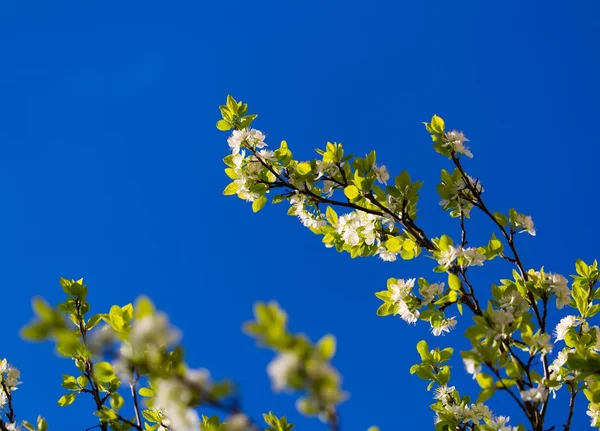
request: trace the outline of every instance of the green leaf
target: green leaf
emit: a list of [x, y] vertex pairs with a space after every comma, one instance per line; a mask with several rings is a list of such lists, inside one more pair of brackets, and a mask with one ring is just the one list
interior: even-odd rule
[[227, 121], [222, 119], [222, 120], [217, 121], [216, 126], [218, 130], [223, 131], [227, 131], [231, 129], [232, 127], [232, 125]]
[[96, 379], [101, 382], [105, 383], [109, 382], [114, 379], [116, 375], [113, 368], [111, 364], [107, 362], [99, 362], [94, 365], [94, 371]]
[[223, 195], [236, 195], [239, 187], [237, 183], [233, 182], [226, 186], [226, 187], [223, 191]]
[[503, 226], [507, 226], [509, 223], [507, 217], [501, 213], [497, 212], [494, 212], [493, 216], [498, 223]]
[[425, 340], [422, 340], [417, 343], [417, 350], [420, 356], [422, 361], [425, 361], [431, 358], [431, 357], [428, 344]]
[[494, 382], [493, 378], [489, 375], [484, 373], [481, 373], [477, 374], [476, 379], [478, 383], [482, 389], [487, 389], [494, 388]]
[[445, 125], [444, 120], [440, 117], [434, 114], [431, 120], [430, 126], [433, 130], [434, 132], [438, 134], [442, 134], [444, 133]]
[[338, 222], [338, 218], [337, 214], [333, 208], [329, 206], [328, 206], [326, 210], [326, 217], [328, 221], [332, 226], [336, 226]]
[[252, 209], [255, 213], [261, 210], [265, 205], [267, 201], [267, 196], [263, 195], [253, 201], [252, 205]]
[[78, 390], [79, 386], [78, 386], [76, 378], [74, 376], [66, 375], [63, 374], [63, 381], [61, 385], [65, 388], [71, 390]]
[[143, 296], [138, 297], [135, 303], [134, 312], [134, 316], [136, 320], [140, 320], [147, 316], [152, 316], [155, 312], [155, 308], [151, 300], [147, 296], [141, 295]]
[[357, 187], [353, 185], [351, 185], [344, 188], [344, 193], [347, 198], [351, 200], [356, 199], [359, 195], [359, 191]]
[[482, 403], [486, 401], [493, 396], [496, 390], [495, 388], [486, 388], [481, 391], [477, 399], [477, 403]]
[[143, 387], [138, 390], [139, 394], [144, 397], [152, 397], [154, 396], [154, 392], [152, 389], [145, 387]]
[[76, 395], [77, 394], [73, 392], [63, 395], [58, 401], [58, 405], [62, 407], [67, 406], [71, 404], [75, 401]]
[[118, 393], [112, 393], [110, 397], [110, 404], [113, 409], [118, 410], [122, 408], [124, 404], [124, 398]]
[[461, 288], [462, 284], [459, 277], [455, 274], [453, 273], [449, 273], [448, 276], [448, 282], [449, 286], [452, 290], [459, 291]]
[[332, 335], [329, 334], [322, 337], [318, 342], [317, 347], [322, 356], [324, 360], [329, 360], [335, 355], [336, 349], [336, 338]]
[[416, 247], [416, 243], [412, 239], [408, 238], [403, 242], [402, 246], [404, 250], [411, 251]]
[[296, 170], [301, 176], [308, 175], [312, 170], [311, 165], [308, 163], [300, 163], [296, 166]]
[[385, 242], [385, 246], [389, 251], [394, 252], [398, 252], [402, 247], [402, 245], [401, 238], [397, 237], [392, 237]]

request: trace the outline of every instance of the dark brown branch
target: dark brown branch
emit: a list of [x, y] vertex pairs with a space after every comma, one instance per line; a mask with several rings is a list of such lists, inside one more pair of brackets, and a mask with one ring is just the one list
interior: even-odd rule
[[569, 405], [569, 411], [567, 421], [565, 425], [563, 427], [563, 431], [570, 431], [572, 419], [574, 414], [575, 404], [575, 400], [577, 395], [579, 391], [574, 388], [571, 383], [571, 393]]

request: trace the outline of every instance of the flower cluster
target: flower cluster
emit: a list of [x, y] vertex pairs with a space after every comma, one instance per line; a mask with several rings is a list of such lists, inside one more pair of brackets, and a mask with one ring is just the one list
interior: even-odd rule
[[231, 150], [233, 155], [240, 153], [240, 148], [250, 148], [254, 149], [256, 148], [260, 149], [266, 146], [264, 141], [265, 137], [263, 133], [259, 130], [250, 128], [251, 129], [235, 130], [233, 131], [231, 137], [227, 141]]
[[513, 223], [514, 227], [520, 230], [519, 234], [520, 233], [526, 232], [535, 237], [536, 232], [532, 218], [523, 214], [517, 213]]
[[445, 268], [450, 268], [457, 259], [461, 258], [458, 263], [461, 267], [478, 266], [482, 266], [484, 262], [487, 258], [475, 248], [472, 247], [468, 248], [464, 248], [461, 246], [455, 246], [450, 245], [445, 249], [440, 251], [437, 258], [437, 261], [439, 265]]
[[315, 211], [308, 211], [307, 206], [308, 202], [304, 195], [297, 193], [290, 198], [291, 209], [290, 207], [291, 212], [298, 217], [302, 224], [306, 227], [316, 229], [326, 225], [326, 221], [322, 218], [320, 214]]
[[[22, 382], [19, 381], [20, 375], [20, 371], [15, 367], [7, 362], [7, 359], [3, 358], [0, 362], [0, 411], [7, 405], [11, 392], [16, 390], [18, 385]], [[13, 423], [12, 426], [16, 426]]]
[[453, 130], [444, 134], [442, 138], [443, 142], [443, 146], [450, 148], [453, 151], [460, 154], [463, 154], [470, 158], [473, 158], [473, 154], [469, 150], [463, 143], [470, 141], [464, 136], [463, 132]]

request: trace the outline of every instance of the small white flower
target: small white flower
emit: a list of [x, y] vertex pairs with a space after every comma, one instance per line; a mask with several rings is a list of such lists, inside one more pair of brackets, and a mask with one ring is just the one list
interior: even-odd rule
[[388, 179], [389, 181], [390, 176], [385, 165], [381, 165], [379, 168], [377, 165], [373, 165], [373, 170], [376, 176], [377, 181], [383, 184], [387, 184]]
[[153, 406], [165, 415], [169, 423], [169, 429], [173, 429], [179, 431], [197, 431], [200, 425], [200, 421], [197, 412], [190, 405], [193, 395], [191, 390], [182, 381], [175, 379], [160, 379], [156, 385], [156, 393]]
[[464, 358], [463, 361], [467, 373], [473, 376], [473, 379], [475, 379], [477, 375], [481, 372], [482, 369], [481, 364], [476, 363], [476, 361], [472, 359], [468, 358]]
[[514, 321], [514, 317], [512, 313], [507, 310], [501, 309], [499, 310], [492, 310], [490, 315], [492, 322], [502, 328], [506, 325], [508, 325]]
[[391, 293], [390, 299], [395, 302], [400, 301], [407, 297], [414, 286], [415, 280], [414, 278], [405, 280], [403, 279], [397, 279], [396, 282], [390, 284], [389, 288]]
[[431, 303], [435, 301], [436, 296], [439, 297], [442, 295], [445, 285], [444, 281], [440, 283], [435, 283], [423, 286], [419, 291], [423, 297], [422, 304], [426, 305]]
[[384, 261], [391, 262], [393, 262], [397, 260], [398, 253], [387, 250], [387, 248], [383, 246], [380, 246], [376, 254]]
[[469, 413], [466, 417], [475, 423], [478, 423], [479, 421], [487, 419], [488, 420], [491, 418], [492, 414], [491, 410], [487, 406], [482, 403], [479, 403], [471, 405]]
[[232, 151], [232, 154], [237, 155], [240, 151], [241, 147], [245, 144], [253, 148], [262, 148], [266, 146], [264, 142], [265, 137], [262, 132], [256, 129], [244, 129], [242, 130], [234, 130], [231, 135], [227, 142]]
[[560, 351], [555, 359], [549, 367], [549, 370], [553, 373], [559, 374], [560, 370], [564, 365], [567, 361], [569, 353], [574, 351], [574, 349], [570, 349], [566, 348], [561, 351]]
[[461, 255], [465, 260], [467, 266], [482, 266], [486, 258], [483, 254], [479, 253], [476, 248], [471, 248], [463, 249]]
[[420, 314], [418, 310], [411, 311], [408, 307], [406, 303], [403, 301], [399, 301], [398, 303], [399, 307], [397, 315], [398, 314], [405, 321], [410, 324], [414, 324], [417, 321]]
[[550, 340], [551, 338], [549, 334], [545, 333], [540, 333], [533, 336], [532, 339], [532, 347], [546, 354], [550, 353], [553, 349], [553, 345]]
[[463, 154], [470, 158], [474, 157], [473, 156], [469, 149], [465, 147], [464, 142], [468, 142], [468, 140], [463, 133], [455, 130], [448, 132], [444, 135], [443, 139], [447, 145], [449, 145], [455, 152]]
[[438, 264], [447, 268], [451, 266], [455, 259], [459, 256], [462, 251], [460, 247], [456, 248], [450, 245], [448, 248], [440, 252], [437, 260]]
[[516, 317], [521, 315], [529, 309], [529, 305], [523, 296], [517, 291], [513, 290], [499, 299], [500, 307], [509, 311]]
[[544, 283], [548, 284], [551, 290], [556, 296], [556, 305], [558, 309], [562, 309], [566, 305], [568, 305], [571, 301], [571, 292], [568, 286], [568, 280], [563, 276], [559, 274], [546, 274], [546, 279]]
[[444, 333], [449, 333], [451, 329], [455, 328], [454, 327], [457, 323], [456, 319], [453, 316], [452, 318], [444, 319], [438, 326], [434, 327], [432, 325], [432, 332], [434, 336], [437, 336], [444, 335]]
[[296, 354], [289, 352], [282, 352], [267, 365], [267, 373], [271, 380], [274, 392], [280, 392], [287, 388], [289, 378], [298, 368], [300, 364], [299, 358]]
[[554, 334], [556, 338], [555, 342], [563, 340], [566, 334], [571, 328], [576, 327], [581, 323], [581, 320], [575, 316], [571, 315], [565, 317], [561, 319], [559, 323], [554, 330]]
[[434, 394], [434, 399], [440, 400], [445, 405], [447, 404], [447, 400], [450, 395], [454, 392], [455, 392], [455, 388], [454, 386], [448, 387], [446, 384], [435, 389]]
[[539, 385], [536, 387], [528, 390], [520, 391], [521, 398], [525, 401], [530, 401], [538, 404], [543, 402], [547, 399], [548, 395], [548, 390], [545, 386]]
[[523, 214], [517, 214], [514, 221], [515, 227], [524, 229], [520, 232], [528, 232], [530, 235], [535, 236], [536, 232], [534, 228], [534, 224], [532, 220], [531, 216], [527, 216]]
[[590, 404], [588, 407], [587, 414], [591, 419], [591, 426], [594, 427], [599, 426], [597, 425], [600, 424], [599, 418], [600, 420], [600, 405], [596, 404]]

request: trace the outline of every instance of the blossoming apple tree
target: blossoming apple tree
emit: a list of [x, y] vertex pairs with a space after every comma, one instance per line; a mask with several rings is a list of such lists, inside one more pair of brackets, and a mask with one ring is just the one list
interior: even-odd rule
[[[296, 217], [329, 248], [349, 253], [352, 258], [376, 256], [387, 262], [432, 256], [434, 274], [416, 279], [389, 278], [386, 288], [374, 293], [382, 302], [376, 312], [381, 316], [398, 316], [408, 324], [429, 324], [433, 338], [452, 331], [460, 318], [474, 321], [465, 333], [472, 349], [460, 352], [466, 373], [471, 374], [481, 388], [473, 399], [453, 385], [449, 365], [454, 349], [428, 346], [433, 341], [421, 340], [416, 347], [420, 361], [409, 370], [428, 383], [426, 388], [433, 391], [436, 431], [532, 431], [571, 430], [577, 404], [586, 403], [592, 426], [600, 428], [600, 329], [590, 320], [600, 311], [597, 262], [577, 261], [571, 281], [559, 274], [528, 268], [519, 255], [517, 240], [521, 234], [536, 235], [532, 218], [513, 209], [503, 213], [488, 208], [480, 180], [470, 177], [463, 165], [464, 157], [473, 157], [463, 133], [447, 129], [438, 115], [424, 124], [437, 152], [448, 159], [451, 170], [442, 170], [438, 190], [442, 207], [460, 225], [460, 237], [453, 239], [449, 235], [429, 236], [417, 222], [420, 181], [413, 181], [405, 170], [392, 179], [384, 164], [378, 164], [374, 150], [363, 158], [346, 154], [341, 143], [327, 143], [314, 160], [295, 160], [285, 140], [274, 150], [268, 149], [263, 132], [251, 127], [257, 115], [247, 114], [248, 106], [229, 97], [220, 108], [222, 116], [216, 128], [231, 132], [225, 172], [232, 181], [223, 192], [250, 202], [255, 213], [268, 202], [289, 204], [288, 214]], [[73, 373], [61, 376], [65, 392], [57, 402], [65, 408], [85, 396], [93, 400], [95, 419], [87, 429], [126, 431], [292, 431], [293, 424], [269, 411], [260, 423], [245, 413], [233, 382], [212, 380], [209, 371], [188, 366], [181, 343], [181, 334], [147, 297], [140, 297], [132, 304], [118, 305], [97, 313], [87, 301], [88, 286], [81, 280], [61, 279], [65, 300], [53, 306], [41, 298], [33, 299], [34, 319], [21, 331], [24, 339], [54, 342], [58, 354], [74, 361]], [[287, 315], [275, 302], [255, 304], [254, 320], [245, 324], [245, 331], [276, 354], [267, 367], [273, 390], [298, 392], [297, 409], [303, 414], [320, 418], [331, 431], [340, 431], [339, 405], [347, 398], [339, 374], [330, 362], [336, 351], [335, 337], [326, 335], [316, 342], [288, 329]], [[49, 426], [41, 416], [33, 423], [19, 418], [17, 390], [22, 381], [19, 370], [5, 359], [0, 362], [0, 431], [46, 431]], [[494, 259], [504, 259], [513, 269], [489, 289], [471, 282], [472, 269]], [[471, 246], [467, 237], [470, 212], [479, 211], [489, 219], [490, 237], [488, 243]], [[568, 414], [560, 424], [548, 424], [547, 413], [558, 391], [568, 393]], [[511, 398], [516, 413], [492, 411], [485, 402], [501, 394]], [[549, 328], [549, 314], [564, 313], [556, 328]], [[524, 419], [522, 424], [509, 422], [508, 413]]]
[[[518, 254], [518, 234], [536, 235], [532, 218], [513, 209], [503, 212], [492, 211], [485, 202], [482, 182], [470, 176], [463, 165], [464, 157], [473, 158], [463, 132], [446, 129], [443, 119], [435, 115], [424, 125], [433, 142], [434, 150], [449, 160], [450, 170], [441, 170], [441, 181], [437, 187], [442, 207], [460, 226], [461, 237], [454, 239], [445, 234], [432, 238], [417, 222], [417, 206], [422, 182], [413, 181], [406, 170], [392, 179], [385, 166], [377, 163], [375, 150], [362, 158], [346, 154], [341, 143], [327, 143], [314, 160], [296, 160], [285, 140], [272, 150], [268, 149], [264, 134], [251, 126], [257, 115], [247, 115], [247, 105], [228, 96], [226, 105], [220, 106], [222, 117], [216, 127], [224, 131], [233, 130], [228, 140], [231, 153], [224, 160], [227, 174], [232, 181], [223, 192], [250, 202], [255, 212], [263, 208], [270, 196], [273, 203], [289, 202], [288, 214], [294, 216], [313, 233], [319, 236], [326, 247], [349, 253], [352, 258], [377, 256], [384, 261], [410, 260], [426, 254], [434, 259], [433, 275], [416, 279], [389, 278], [386, 289], [374, 293], [382, 302], [376, 313], [381, 316], [397, 315], [408, 323], [427, 322], [434, 337], [451, 331], [457, 323], [457, 315], [472, 319], [473, 324], [465, 333], [473, 348], [460, 352], [467, 373], [472, 374], [481, 388], [474, 402], [452, 385], [449, 363], [453, 348], [430, 349], [426, 340], [419, 342], [417, 348], [421, 361], [409, 370], [428, 383], [428, 389], [434, 388], [436, 430], [524, 430], [544, 431], [563, 426], [564, 431], [570, 430], [578, 398], [586, 397], [592, 426], [600, 428], [600, 381], [596, 377], [600, 372], [600, 328], [589, 321], [600, 311], [598, 282], [600, 278], [597, 262], [588, 263], [578, 260], [570, 283], [564, 276], [539, 269], [529, 269]], [[512, 266], [512, 271], [488, 289], [473, 284], [470, 279], [471, 268], [494, 259], [503, 259]], [[509, 425], [507, 416], [493, 414], [485, 402], [499, 393], [507, 393], [527, 421], [523, 424]], [[489, 219], [491, 231], [488, 243], [469, 246], [467, 223], [471, 211], [480, 211]], [[557, 391], [570, 393], [568, 415], [562, 424], [547, 424], [546, 415]], [[565, 315], [554, 329], [548, 327], [548, 314], [554, 307]]]

